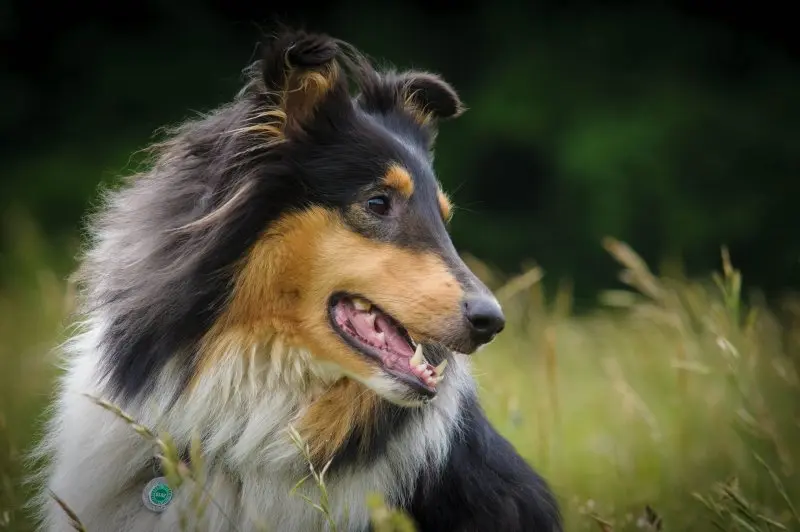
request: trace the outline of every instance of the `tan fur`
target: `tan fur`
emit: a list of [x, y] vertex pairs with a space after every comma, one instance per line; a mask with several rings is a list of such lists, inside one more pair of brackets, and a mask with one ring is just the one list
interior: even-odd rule
[[[369, 427], [379, 400], [377, 394], [356, 381], [348, 379], [341, 379], [323, 394], [303, 413], [298, 430], [308, 441], [312, 460], [317, 467], [323, 467], [334, 455], [336, 451], [340, 448], [351, 431], [369, 434]], [[365, 439], [361, 441], [365, 445], [369, 442]]]
[[215, 327], [216, 332], [237, 330], [240, 336], [258, 341], [266, 335], [276, 334], [284, 338], [287, 343], [302, 347], [360, 377], [369, 377], [375, 367], [337, 336], [328, 323], [328, 299], [334, 292], [343, 291], [361, 295], [372, 301], [401, 322], [416, 339], [441, 338], [442, 332], [453, 328], [460, 320], [461, 287], [440, 257], [433, 253], [403, 249], [387, 243], [370, 240], [348, 229], [339, 215], [333, 211], [318, 207], [285, 216], [273, 225], [253, 248], [243, 265], [234, 287], [231, 301]]
[[248, 133], [259, 133], [266, 137], [277, 140], [283, 140], [283, 127], [287, 119], [285, 110], [277, 108], [262, 111], [247, 118], [248, 125], [233, 130], [233, 134]]
[[420, 105], [417, 96], [418, 91], [409, 91], [407, 87], [403, 90], [404, 98], [404, 107], [420, 126], [425, 126], [431, 123], [433, 119], [433, 114]]
[[292, 128], [300, 125], [310, 117], [318, 104], [335, 85], [339, 77], [339, 69], [337, 63], [333, 62], [322, 71], [293, 72], [288, 76], [283, 98], [283, 108], [286, 113], [287, 119], [286, 126]]
[[[334, 292], [343, 291], [364, 296], [398, 319], [415, 339], [436, 338], [459, 322], [462, 289], [443, 261], [436, 254], [409, 250], [368, 239], [348, 229], [335, 211], [316, 207], [280, 218], [261, 238], [242, 265], [228, 307], [204, 340], [197, 376], [212, 371], [220, 356], [231, 351], [231, 344], [259, 345], [277, 336], [289, 345], [304, 348], [326, 362], [333, 362], [350, 375], [366, 380], [378, 370], [373, 364], [349, 346], [331, 329], [328, 319], [328, 299]], [[342, 379], [314, 400], [302, 417], [300, 424], [301, 432], [309, 441], [315, 460], [323, 462], [330, 458], [352, 428], [367, 428], [378, 399], [376, 394], [355, 380]]]
[[414, 191], [414, 183], [408, 171], [400, 165], [395, 164], [391, 166], [382, 180], [383, 184], [397, 191], [407, 198], [411, 197]]
[[448, 223], [452, 217], [452, 204], [448, 197], [446, 193], [440, 189], [437, 194], [437, 197], [440, 211], [443, 218]]
[[[293, 71], [287, 75], [285, 84], [278, 96], [278, 103], [275, 107], [264, 110], [249, 118], [246, 125], [233, 131], [233, 134], [258, 135], [269, 145], [278, 144], [285, 141], [287, 136], [291, 136], [292, 130], [298, 128], [311, 117], [317, 106], [331, 90], [335, 87], [340, 75], [339, 67], [336, 62], [332, 62], [321, 71]], [[287, 69], [292, 70], [291, 66], [287, 64]], [[266, 88], [262, 88], [266, 93]]]

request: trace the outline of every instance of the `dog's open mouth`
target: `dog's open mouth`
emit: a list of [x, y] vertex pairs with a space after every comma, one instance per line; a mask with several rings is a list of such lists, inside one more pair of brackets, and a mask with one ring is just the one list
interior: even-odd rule
[[442, 380], [447, 361], [445, 359], [438, 367], [434, 367], [424, 358], [422, 344], [416, 344], [405, 329], [397, 321], [364, 298], [339, 294], [331, 298], [330, 309], [332, 325], [344, 340], [359, 352], [377, 362], [387, 373], [411, 386], [426, 396], [435, 396], [437, 386]]

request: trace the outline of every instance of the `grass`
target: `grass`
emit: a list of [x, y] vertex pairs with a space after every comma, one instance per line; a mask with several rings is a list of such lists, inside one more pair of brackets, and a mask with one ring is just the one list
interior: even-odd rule
[[[719, 273], [699, 281], [656, 276], [623, 242], [604, 241], [610, 259], [619, 262], [626, 289], [603, 293], [601, 308], [586, 316], [573, 316], [568, 286], [548, 301], [540, 287], [541, 271], [535, 268], [508, 280], [473, 259], [472, 265], [502, 299], [509, 319], [508, 330], [474, 360], [484, 408], [497, 427], [552, 484], [563, 506], [568, 530], [715, 530], [757, 532], [800, 529], [800, 304], [789, 302], [779, 314], [766, 307], [756, 295], [746, 298], [741, 293], [741, 276], [724, 252]], [[0, 289], [0, 530], [29, 530], [30, 524], [21, 508], [29, 494], [20, 485], [23, 452], [34, 439], [55, 371], [48, 350], [59, 340], [71, 297], [62, 279], [66, 272], [52, 266], [61, 250], [51, 249], [23, 219], [13, 220], [11, 253], [1, 258], [7, 274]], [[165, 472], [174, 484], [192, 481], [202, 487], [202, 480], [181, 464], [169, 439], [129, 420], [133, 428], [161, 448]], [[377, 493], [369, 502], [377, 531], [411, 531], [405, 517], [387, 509]], [[319, 498], [307, 500], [328, 516], [324, 471], [310, 470], [307, 479], [319, 487]], [[214, 500], [200, 488], [194, 501], [199, 514]]]

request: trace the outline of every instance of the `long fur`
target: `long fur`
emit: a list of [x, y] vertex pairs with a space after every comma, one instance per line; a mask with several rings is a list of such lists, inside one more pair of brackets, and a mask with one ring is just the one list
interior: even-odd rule
[[[324, 516], [291, 491], [309, 467], [285, 431], [289, 425], [302, 426], [324, 399], [333, 418], [319, 417], [325, 426], [346, 423], [340, 442], [320, 441], [321, 456], [332, 459], [327, 481], [333, 515], [342, 531], [368, 530], [367, 494], [378, 491], [393, 506], [408, 510], [422, 530], [561, 530], [558, 508], [546, 484], [489, 425], [477, 402], [467, 354], [482, 344], [464, 332], [461, 297], [492, 297], [458, 257], [445, 231], [446, 202], [430, 168], [437, 121], [459, 115], [464, 108], [451, 86], [429, 73], [378, 73], [349, 45], [324, 36], [287, 32], [266, 45], [261, 60], [247, 70], [248, 82], [233, 102], [175, 129], [164, 143], [155, 146], [153, 167], [110, 193], [90, 225], [88, 245], [80, 273], [82, 299], [80, 328], [64, 346], [64, 369], [49, 425], [36, 455], [48, 459], [37, 504], [43, 530], [69, 530], [68, 518], [49, 496], [51, 491], [67, 503], [89, 530], [175, 531], [191, 501], [190, 489], [178, 489], [175, 501], [160, 515], [147, 510], [140, 501], [143, 487], [153, 476], [154, 448], [118, 417], [94, 404], [85, 394], [113, 400], [142, 424], [169, 435], [184, 448], [198, 430], [206, 463], [206, 490], [214, 497], [202, 518], [208, 530], [325, 530]], [[329, 297], [319, 279], [339, 276], [366, 291], [385, 291], [385, 302], [425, 340], [425, 355], [433, 365], [446, 359], [449, 367], [433, 401], [426, 403], [337, 340], [312, 297]], [[358, 210], [362, 191], [376, 185], [390, 161], [401, 161], [413, 176], [413, 202], [393, 226], [382, 225]], [[292, 262], [292, 254], [312, 253], [333, 236], [353, 243], [350, 250], [329, 250], [313, 264]], [[366, 260], [359, 276], [348, 271], [359, 252], [366, 258], [390, 253], [400, 269], [393, 273]], [[299, 489], [314, 499], [316, 489], [308, 483]], [[356, 97], [348, 94], [351, 80], [360, 88]]]
[[[285, 428], [310, 400], [304, 384], [310, 355], [278, 344], [250, 347], [254, 351], [267, 352], [288, 362], [281, 364], [260, 363], [251, 353], [231, 352], [214, 376], [189, 397], [172, 404], [166, 399], [175, 395], [175, 370], [169, 367], [150, 394], [153, 403], [130, 412], [145, 426], [159, 427], [179, 441], [189, 441], [196, 427], [205, 427], [203, 450], [210, 468], [207, 486], [216, 504], [209, 505], [204, 518], [209, 530], [253, 530], [259, 523], [267, 523], [270, 530], [323, 530], [322, 515], [290, 491], [307, 473], [307, 464], [295, 445], [285, 437]], [[107, 389], [97, 381], [97, 341], [95, 332], [101, 325], [76, 338], [68, 348], [70, 362], [50, 434], [58, 436], [49, 442], [54, 464], [49, 476], [49, 489], [64, 499], [90, 530], [176, 531], [181, 507], [191, 509], [190, 501], [176, 501], [167, 513], [156, 515], [144, 509], [140, 500], [143, 483], [153, 476], [149, 464], [155, 450], [111, 413], [101, 410], [83, 394], [103, 396]], [[450, 451], [451, 436], [458, 422], [459, 404], [472, 388], [466, 360], [456, 364], [458, 375], [440, 393], [434, 408], [420, 411], [377, 460], [367, 466], [349, 469], [327, 479], [335, 514], [345, 530], [364, 530], [368, 520], [366, 497], [371, 492], [383, 493], [392, 505], [409, 505], [421, 464], [443, 465]], [[69, 530], [62, 509], [47, 501], [45, 530]], [[318, 497], [312, 482], [301, 492], [313, 498]]]

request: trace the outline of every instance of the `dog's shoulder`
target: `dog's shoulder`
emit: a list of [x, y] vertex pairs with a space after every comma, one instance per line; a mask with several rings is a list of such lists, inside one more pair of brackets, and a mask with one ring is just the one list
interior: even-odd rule
[[453, 436], [451, 449], [445, 467], [437, 474], [423, 473], [420, 478], [413, 499], [408, 509], [421, 530], [483, 531], [488, 530], [499, 530], [503, 532], [558, 532], [562, 530], [561, 516], [554, 496], [544, 479], [530, 467], [509, 442], [489, 423], [476, 398], [471, 395], [462, 404], [460, 431]]

